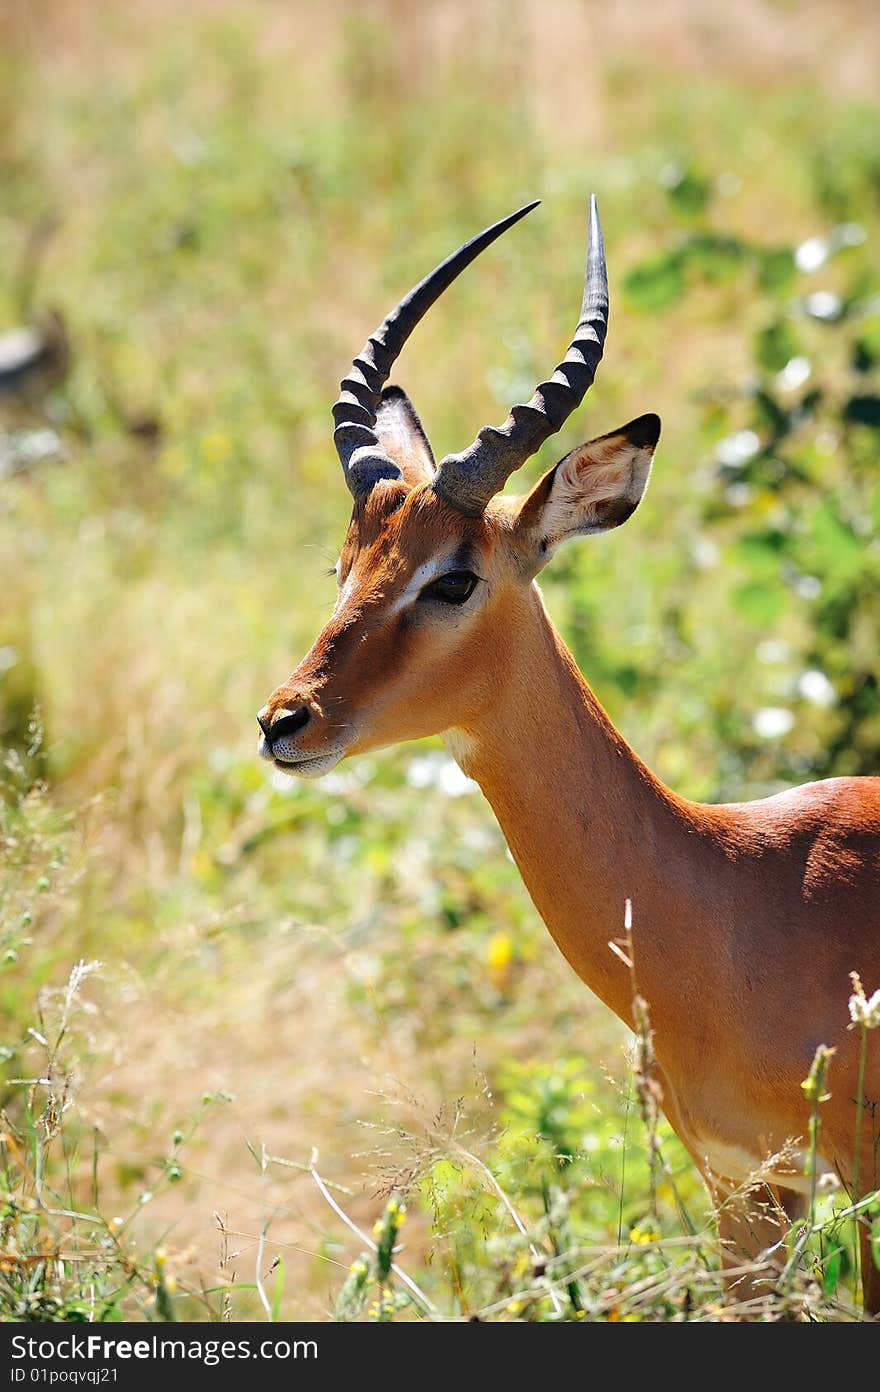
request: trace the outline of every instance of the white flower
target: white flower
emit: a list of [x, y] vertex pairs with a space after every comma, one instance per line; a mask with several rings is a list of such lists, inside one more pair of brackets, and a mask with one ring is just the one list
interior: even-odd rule
[[791, 646], [783, 639], [771, 638], [762, 641], [756, 648], [756, 654], [760, 662], [767, 664], [775, 664], [784, 662], [791, 656]]
[[795, 391], [808, 380], [811, 372], [811, 363], [805, 356], [795, 356], [788, 361], [784, 367], [777, 375], [776, 381], [780, 389], [788, 391]]
[[817, 236], [806, 240], [797, 247], [794, 258], [798, 270], [809, 273], [819, 269], [828, 259], [831, 249], [826, 239]]
[[691, 558], [696, 566], [701, 569], [709, 569], [717, 565], [720, 559], [720, 550], [717, 544], [709, 538], [702, 536], [696, 536], [691, 540], [690, 549]]
[[804, 302], [807, 313], [814, 318], [825, 321], [833, 321], [839, 317], [843, 308], [843, 301], [839, 295], [830, 291], [816, 291], [808, 296]]
[[838, 1190], [841, 1186], [841, 1182], [838, 1176], [834, 1172], [826, 1171], [821, 1174], [817, 1180], [817, 1189], [821, 1192], [829, 1193]]
[[849, 1011], [853, 1024], [859, 1025], [869, 1029], [880, 1028], [880, 988], [868, 999], [863, 994], [855, 993], [849, 997]]
[[798, 680], [797, 686], [799, 694], [805, 699], [818, 706], [829, 707], [835, 705], [837, 697], [835, 689], [829, 679], [821, 670], [811, 669], [803, 672]]
[[815, 599], [821, 592], [822, 587], [821, 582], [816, 576], [804, 575], [799, 578], [795, 585], [796, 592], [802, 597], [806, 599]]
[[795, 722], [793, 713], [787, 709], [779, 707], [766, 707], [758, 710], [753, 717], [752, 724], [755, 731], [760, 737], [767, 739], [779, 738], [790, 732]]
[[722, 439], [717, 447], [716, 456], [721, 464], [731, 468], [738, 467], [746, 463], [758, 453], [761, 447], [761, 441], [757, 433], [751, 430], [742, 430]]

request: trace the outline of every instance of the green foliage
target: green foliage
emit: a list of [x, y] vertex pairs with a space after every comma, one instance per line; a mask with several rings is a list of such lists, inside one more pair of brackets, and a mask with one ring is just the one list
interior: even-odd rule
[[[415, 1284], [407, 1270], [406, 1244], [399, 1241], [404, 1205], [393, 1195], [374, 1225], [375, 1246], [354, 1260], [335, 1300], [334, 1315], [339, 1320], [448, 1319], [556, 1322], [578, 1321], [671, 1322], [754, 1319], [766, 1322], [832, 1321], [853, 1318], [850, 1290], [856, 1274], [848, 1235], [851, 1206], [811, 1203], [810, 1219], [779, 1235], [787, 1261], [755, 1263], [730, 1290], [722, 1288], [714, 1229], [687, 1166], [678, 1165], [681, 1190], [663, 1153], [676, 1147], [664, 1128], [658, 1152], [666, 1177], [653, 1211], [636, 1218], [632, 1198], [650, 1192], [646, 1155], [635, 1118], [613, 1160], [613, 1173], [601, 1174], [597, 1140], [602, 1134], [584, 1085], [589, 1072], [582, 1060], [569, 1059], [547, 1066], [514, 1067], [502, 1084], [501, 1128], [483, 1161], [460, 1142], [460, 1114], [451, 1131], [405, 1138], [420, 1158], [408, 1171], [412, 1204], [429, 1212], [432, 1232], [426, 1269]], [[825, 1052], [803, 1086], [814, 1102], [809, 1171], [814, 1174], [829, 1055]], [[759, 1181], [736, 1197], [761, 1213], [767, 1203], [763, 1184]], [[876, 1193], [864, 1199], [859, 1211], [870, 1225], [880, 1203]], [[687, 1212], [683, 1193], [696, 1201]]]
[[[213, 7], [179, 5], [171, 26], [138, 7], [41, 7], [38, 27], [0, 15], [0, 332], [53, 305], [71, 330], [72, 372], [45, 394], [0, 405], [0, 739], [7, 754], [0, 796], [0, 1060], [4, 1064], [0, 1300], [4, 1316], [38, 1318], [263, 1317], [413, 1318], [426, 1309], [388, 1267], [392, 1253], [441, 1315], [540, 1319], [728, 1318], [701, 1184], [667, 1128], [645, 1137], [615, 1025], [552, 952], [489, 813], [434, 744], [357, 760], [318, 785], [274, 782], [255, 758], [253, 714], [307, 646], [333, 601], [332, 566], [348, 513], [327, 424], [341, 369], [389, 304], [457, 241], [538, 191], [548, 204], [461, 280], [414, 335], [401, 368], [441, 453], [530, 393], [564, 341], [581, 266], [585, 195], [599, 192], [615, 298], [608, 356], [583, 412], [522, 476], [527, 482], [579, 440], [656, 406], [666, 422], [650, 492], [632, 523], [611, 537], [565, 548], [544, 575], [548, 603], [597, 694], [649, 764], [686, 796], [739, 800], [822, 775], [878, 771], [880, 699], [876, 668], [880, 321], [876, 264], [880, 122], [875, 104], [818, 94], [810, 82], [670, 73], [636, 47], [597, 57], [605, 121], [572, 106], [563, 138], [541, 101], [585, 88], [579, 68], [537, 84], [521, 7], [473, 6], [464, 40], [443, 48], [423, 7], [328, 8], [326, 22], [296, 0], [272, 17], [227, 0]], [[382, 1230], [348, 1273], [350, 1236], [297, 1169], [258, 1193], [243, 1135], [280, 1133], [291, 1148], [317, 1144], [363, 1209], [365, 1176], [408, 1200], [409, 1224]], [[831, 1226], [811, 1235], [771, 1316], [838, 1317], [852, 1299], [852, 1258]], [[220, 1245], [220, 1277], [201, 1294]], [[100, 977], [71, 975], [100, 958]]]
[[[80, 851], [72, 817], [53, 808], [47, 789], [35, 775], [41, 764], [42, 733], [34, 718], [26, 757], [10, 751], [0, 774], [0, 928], [0, 996], [5, 1024], [0, 1050], [0, 1318], [13, 1321], [115, 1321], [131, 1318], [173, 1320], [178, 1279], [170, 1274], [166, 1250], [139, 1244], [135, 1237], [141, 1212], [165, 1186], [178, 1184], [184, 1176], [184, 1150], [201, 1120], [199, 1112], [187, 1127], [173, 1132], [165, 1156], [148, 1164], [151, 1187], [141, 1189], [128, 1215], [108, 1217], [100, 1196], [102, 1135], [77, 1115], [77, 1077], [92, 1046], [84, 1022], [90, 1011], [88, 984], [102, 964], [77, 961], [60, 988], [48, 984], [65, 958], [58, 937], [71, 902]], [[207, 1093], [202, 1109], [218, 1099]]]
[[[848, 220], [793, 247], [766, 246], [704, 225], [631, 269], [624, 284], [634, 306], [652, 312], [730, 279], [755, 325], [750, 362], [700, 388], [704, 434], [713, 442], [693, 523], [713, 557], [727, 559], [726, 584], [714, 598], [742, 621], [725, 658], [716, 652], [711, 678], [717, 691], [743, 660], [754, 666], [754, 635], [775, 630], [781, 637], [772, 658], [767, 705], [784, 711], [792, 740], [768, 750], [758, 712], [753, 736], [745, 725], [731, 726], [726, 704], [705, 701], [702, 711], [724, 745], [728, 777], [717, 792], [727, 795], [732, 770], [740, 786], [768, 789], [805, 778], [876, 773], [880, 723], [880, 699], [871, 649], [878, 580], [877, 548], [869, 541], [877, 522], [878, 492], [875, 476], [880, 420], [875, 392], [865, 388], [876, 381], [879, 279], [863, 253], [867, 187], [861, 187], [837, 212]], [[811, 280], [827, 265], [834, 270], [836, 289], [812, 289]], [[699, 597], [675, 613], [675, 626], [688, 628]], [[695, 221], [708, 216], [708, 199], [691, 210]]]
[[355, 1319], [366, 1309], [370, 1294], [374, 1297], [368, 1308], [368, 1318], [373, 1322], [390, 1322], [397, 1311], [409, 1308], [413, 1300], [403, 1290], [392, 1290], [389, 1284], [398, 1237], [406, 1216], [406, 1205], [393, 1195], [387, 1202], [383, 1213], [374, 1226], [375, 1242], [370, 1252], [359, 1256], [351, 1265], [349, 1275], [337, 1297], [334, 1316], [339, 1320]]
[[[29, 1028], [22, 1028], [26, 1006], [20, 995], [22, 966], [35, 957], [31, 989], [48, 974], [53, 955], [44, 942], [40, 956], [34, 943], [51, 932], [51, 920], [63, 893], [71, 833], [69, 821], [52, 808], [45, 789], [32, 775], [40, 751], [40, 731], [33, 721], [27, 758], [8, 753], [0, 782], [0, 844], [5, 852], [0, 867], [0, 948], [2, 955], [0, 986], [6, 1026], [0, 1047], [4, 1070], [0, 1132], [0, 1306], [4, 1320], [118, 1320], [130, 1287], [142, 1279], [137, 1265], [121, 1247], [117, 1234], [94, 1213], [77, 1212], [71, 1194], [56, 1188], [56, 1172], [62, 1175], [74, 1156], [57, 1154], [69, 1097], [69, 1078], [61, 1052], [88, 968], [82, 963], [72, 971], [57, 1020], [48, 1024], [42, 1013]], [[11, 1074], [31, 1068], [34, 1076], [15, 1079]]]

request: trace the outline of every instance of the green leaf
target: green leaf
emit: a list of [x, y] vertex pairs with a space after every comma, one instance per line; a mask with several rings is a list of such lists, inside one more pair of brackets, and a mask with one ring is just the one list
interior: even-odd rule
[[755, 356], [759, 364], [768, 371], [777, 372], [782, 370], [790, 360], [799, 354], [800, 345], [789, 323], [783, 320], [777, 320], [760, 331], [756, 337]]
[[871, 394], [853, 396], [847, 402], [844, 408], [843, 417], [848, 424], [861, 424], [880, 431], [880, 396]]
[[864, 326], [853, 347], [852, 361], [854, 370], [859, 373], [866, 373], [871, 371], [880, 364], [880, 319], [875, 319]]
[[735, 549], [736, 556], [746, 564], [750, 570], [759, 572], [763, 575], [777, 576], [779, 570], [780, 558], [791, 549], [791, 539], [789, 535], [777, 528], [746, 534], [737, 541]]
[[686, 265], [704, 280], [714, 284], [730, 280], [738, 271], [750, 254], [747, 245], [737, 237], [715, 233], [701, 232], [691, 236], [682, 249], [682, 255]]
[[830, 1254], [827, 1260], [822, 1280], [822, 1287], [825, 1294], [829, 1296], [834, 1295], [839, 1282], [842, 1270], [842, 1253], [840, 1247]]
[[846, 576], [860, 569], [864, 559], [864, 544], [829, 504], [823, 504], [814, 514], [810, 534], [819, 562], [827, 574], [838, 577]]
[[772, 442], [776, 443], [787, 435], [791, 428], [791, 419], [789, 413], [784, 410], [769, 391], [759, 390], [754, 394], [755, 418], [755, 429], [762, 435], [769, 435]]
[[734, 605], [740, 614], [750, 622], [759, 625], [768, 625], [776, 621], [783, 612], [786, 602], [785, 592], [779, 584], [768, 579], [759, 581], [755, 580], [746, 582], [735, 589], [732, 596]]
[[681, 297], [684, 291], [684, 282], [681, 254], [675, 251], [653, 258], [634, 267], [624, 279], [624, 291], [636, 307], [644, 311], [655, 312], [667, 307]]
[[796, 274], [796, 265], [791, 247], [766, 249], [758, 252], [758, 282], [761, 289], [772, 292], [781, 292], [787, 289]]
[[713, 191], [710, 181], [691, 167], [690, 169], [675, 169], [663, 182], [668, 199], [677, 211], [687, 216], [695, 216], [704, 211], [711, 200]]

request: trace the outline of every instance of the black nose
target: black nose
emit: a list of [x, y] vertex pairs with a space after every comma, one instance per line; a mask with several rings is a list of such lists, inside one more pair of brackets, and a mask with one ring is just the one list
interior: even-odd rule
[[270, 745], [282, 736], [292, 734], [303, 728], [310, 718], [310, 714], [307, 706], [299, 706], [280, 718], [273, 721], [268, 717], [258, 716], [258, 723]]

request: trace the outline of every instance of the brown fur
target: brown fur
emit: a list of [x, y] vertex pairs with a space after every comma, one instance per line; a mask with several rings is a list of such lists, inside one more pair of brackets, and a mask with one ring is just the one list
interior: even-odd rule
[[[742, 1153], [758, 1162], [807, 1136], [808, 1108], [801, 1087], [819, 1042], [836, 1047], [829, 1078], [831, 1099], [822, 1106], [822, 1155], [852, 1184], [859, 1035], [847, 1029], [851, 971], [858, 971], [869, 991], [880, 985], [880, 778], [839, 779], [813, 784], [756, 803], [706, 807], [678, 797], [653, 776], [609, 723], [548, 617], [532, 579], [549, 549], [544, 519], [558, 515], [552, 470], [525, 501], [497, 499], [480, 519], [467, 519], [441, 502], [428, 484], [381, 483], [355, 511], [340, 559], [340, 603], [309, 654], [267, 703], [271, 718], [305, 702], [313, 714], [298, 739], [303, 754], [316, 754], [344, 730], [347, 755], [440, 731], [490, 801], [538, 911], [575, 972], [623, 1019], [631, 1023], [632, 978], [607, 943], [621, 936], [626, 899], [633, 901], [635, 970], [639, 990], [649, 1003], [665, 1112], [711, 1187], [727, 1193], [742, 1176], [720, 1173], [712, 1156]], [[472, 548], [481, 582], [469, 604], [452, 611], [416, 600], [395, 610], [420, 568], [466, 546]], [[876, 1185], [880, 1049], [870, 1050], [860, 1188]], [[733, 1261], [766, 1245], [778, 1219], [756, 1221], [744, 1208], [727, 1205], [721, 1231], [735, 1249]], [[619, 433], [586, 460], [583, 507], [595, 518], [589, 461], [653, 447]], [[621, 467], [620, 500], [600, 488], [610, 526], [632, 511], [631, 470]], [[867, 1309], [880, 1309], [880, 1289], [867, 1259], [863, 1274]], [[772, 1176], [787, 1212], [798, 1209], [782, 1164]], [[425, 469], [421, 452], [411, 459], [410, 477]]]

